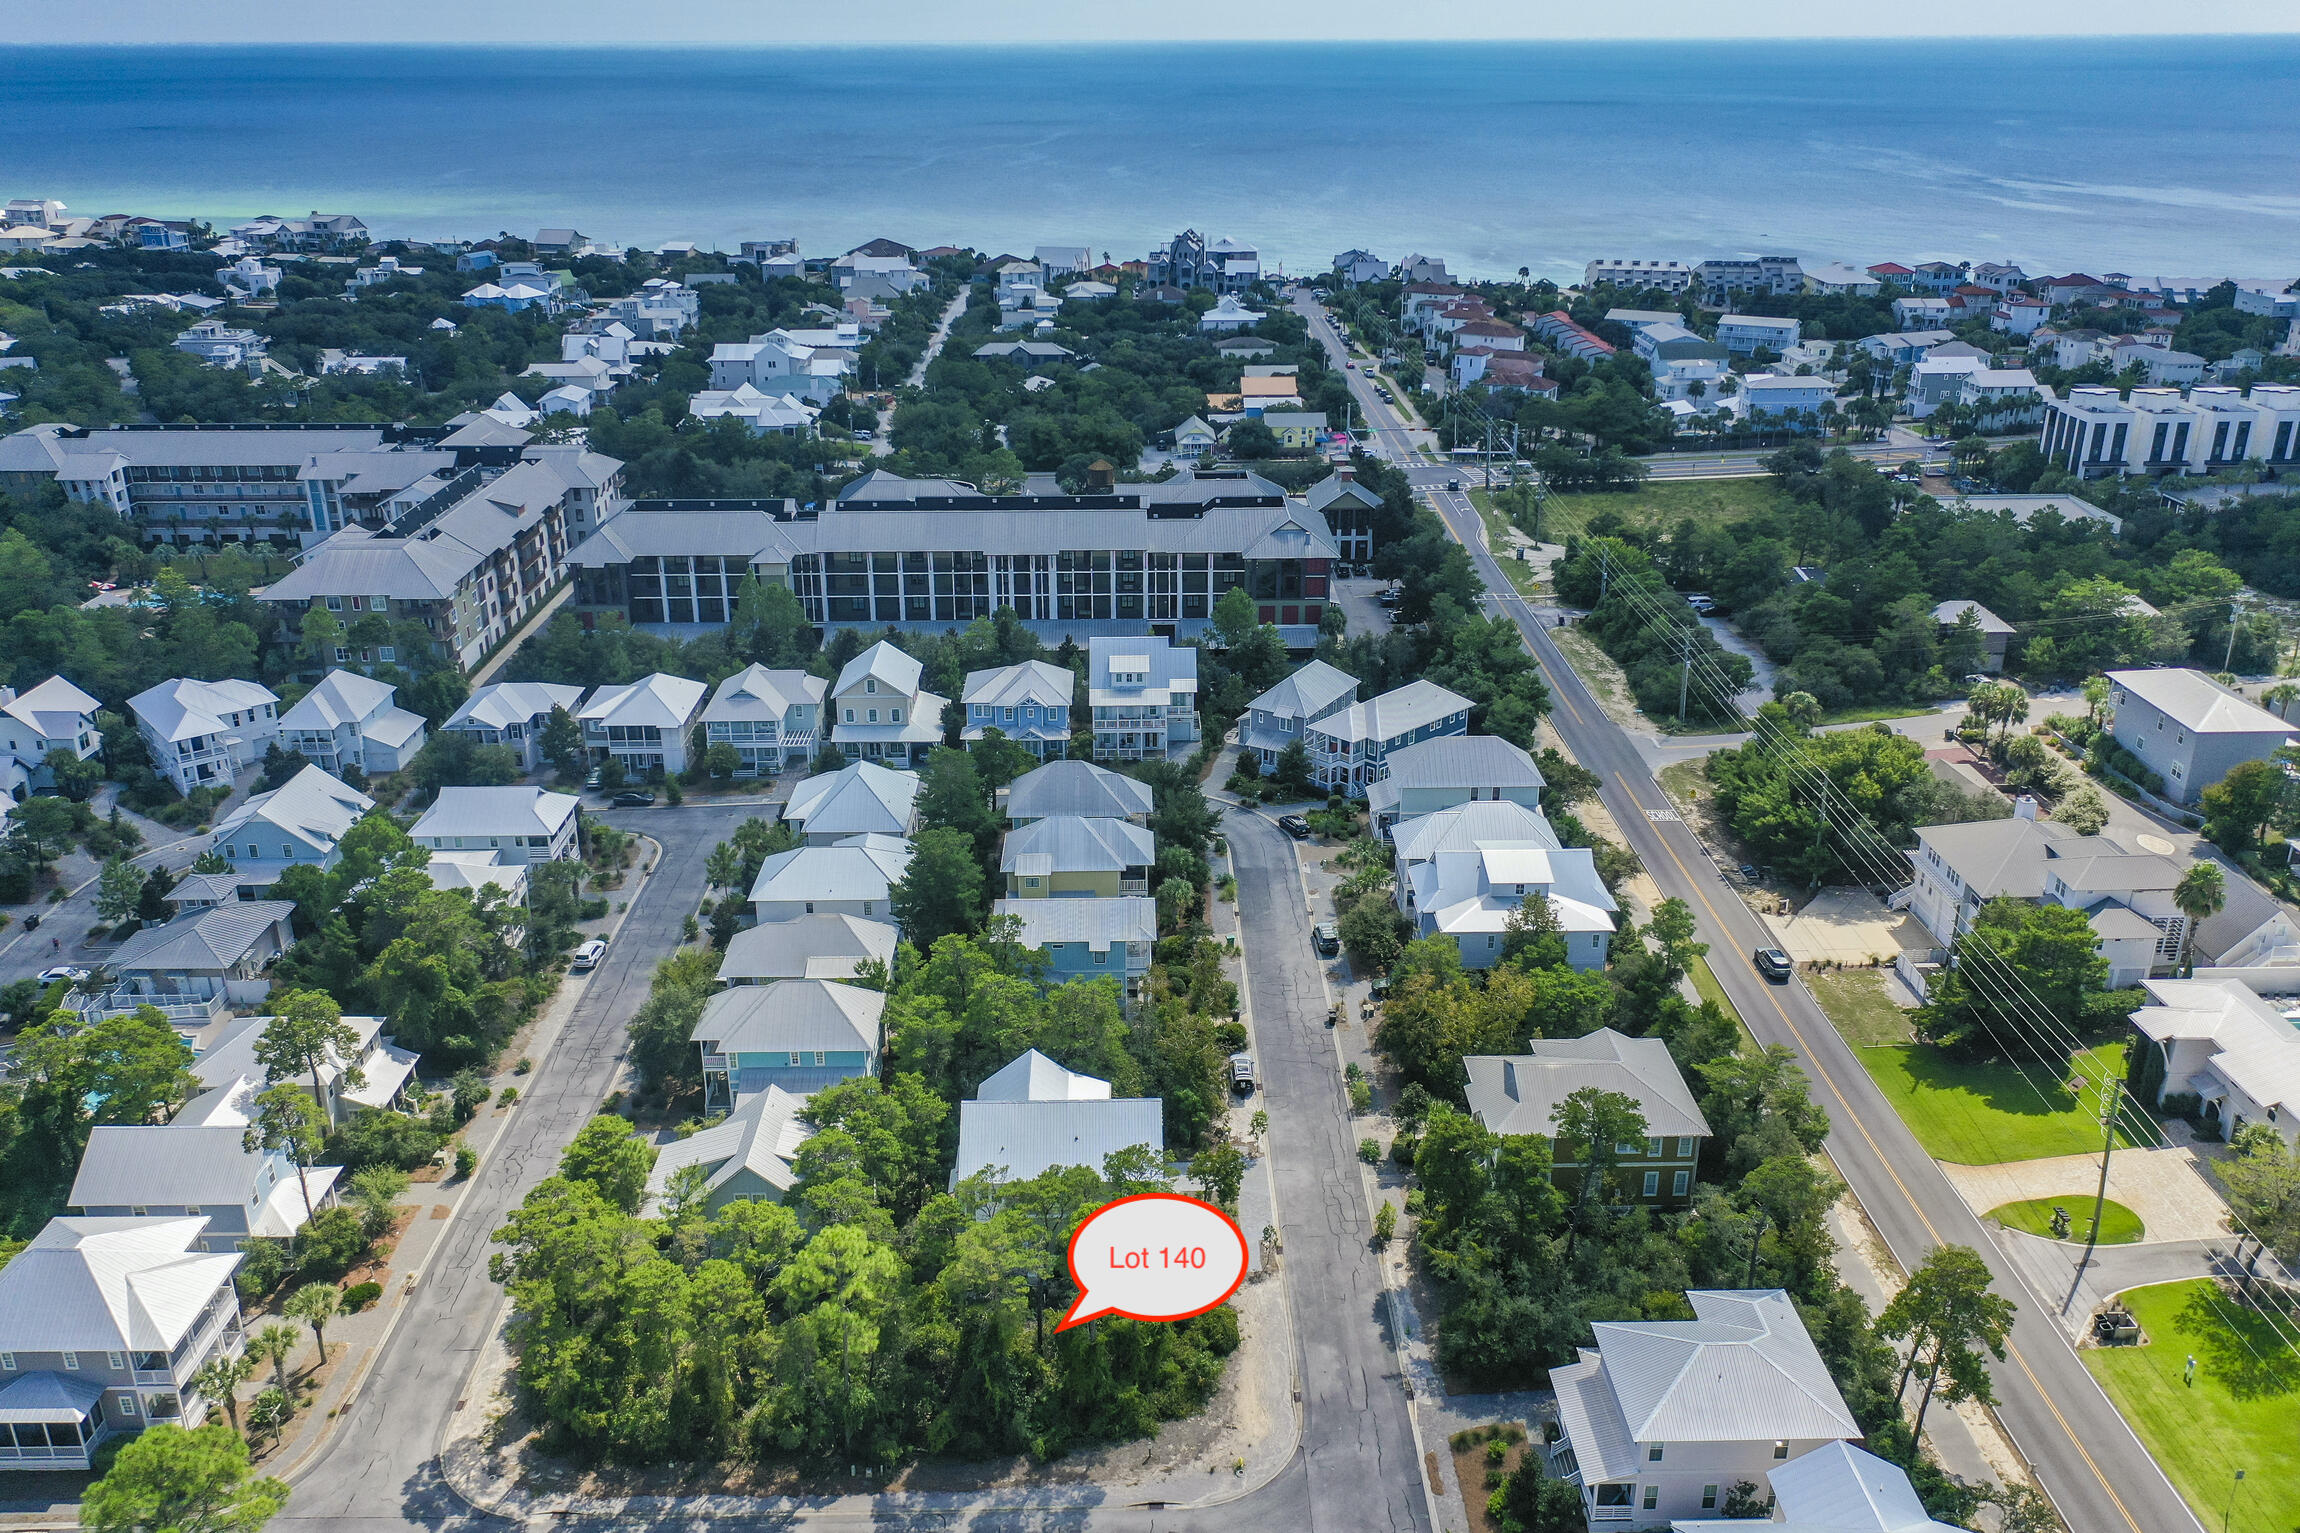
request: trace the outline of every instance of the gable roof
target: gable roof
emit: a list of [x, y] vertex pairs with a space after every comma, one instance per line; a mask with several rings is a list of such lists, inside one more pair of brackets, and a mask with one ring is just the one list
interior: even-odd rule
[[[2300, 1109], [2300, 1029], [2249, 987], [2235, 980], [2147, 979], [2142, 982], [2153, 1004], [2134, 1013], [2131, 1020], [2139, 1031], [2154, 1041], [2201, 1040], [2210, 1042], [2212, 1067], [2264, 1108]], [[2182, 1089], [2177, 1081], [2167, 1089]]]
[[232, 678], [211, 682], [178, 677], [157, 685], [129, 699], [129, 707], [164, 744], [222, 732], [232, 727], [224, 722], [224, 716], [279, 702], [275, 693], [256, 683]]
[[923, 668], [920, 662], [887, 640], [880, 640], [850, 660], [840, 673], [832, 689], [837, 695], [861, 687], [866, 678], [875, 678], [881, 686], [900, 696], [910, 696], [918, 692]]
[[718, 1195], [746, 1171], [777, 1193], [788, 1191], [795, 1181], [792, 1161], [813, 1130], [803, 1116], [805, 1099], [772, 1085], [762, 1092], [748, 1094], [723, 1120], [688, 1137], [660, 1146], [646, 1186], [649, 1201], [663, 1197], [674, 1173], [687, 1165], [700, 1165], [706, 1170], [706, 1194]]
[[857, 761], [836, 772], [807, 777], [794, 786], [782, 816], [809, 836], [908, 835], [915, 819], [915, 803], [923, 785], [917, 774]]
[[1501, 737], [1486, 734], [1438, 737], [1403, 747], [1385, 757], [1383, 779], [1397, 790], [1466, 787], [1540, 789], [1547, 782], [1530, 753]]
[[441, 727], [450, 731], [463, 724], [498, 730], [512, 724], [525, 724], [540, 716], [546, 716], [556, 707], [575, 713], [585, 689], [578, 685], [531, 682], [504, 682], [478, 687]]
[[1107, 1155], [1141, 1144], [1163, 1155], [1162, 1103], [1157, 1098], [1071, 1100], [971, 1100], [960, 1103], [958, 1149], [952, 1176], [952, 1186], [980, 1172], [1000, 1167], [1005, 1182], [1028, 1181], [1058, 1166], [1083, 1166], [1100, 1173]]
[[828, 846], [808, 846], [771, 856], [764, 861], [748, 897], [757, 903], [873, 901], [887, 899], [891, 884], [899, 880], [910, 859], [911, 847], [909, 841], [885, 835], [856, 835]]
[[1400, 866], [1429, 861], [1444, 851], [1465, 850], [1492, 843], [1534, 844], [1552, 850], [1562, 850], [1562, 843], [1540, 809], [1530, 809], [1514, 801], [1481, 799], [1460, 804], [1401, 822], [1392, 828], [1391, 837]]
[[1065, 760], [1050, 762], [1018, 778], [1007, 790], [1008, 818], [1019, 821], [1063, 815], [1127, 818], [1152, 812], [1153, 790], [1136, 779], [1086, 761]]
[[315, 765], [307, 764], [278, 789], [252, 796], [217, 826], [210, 844], [230, 844], [234, 837], [258, 822], [288, 830], [325, 851], [332, 851], [349, 828], [374, 807], [374, 801]]
[[1156, 941], [1156, 901], [1149, 895], [1124, 895], [1110, 898], [1057, 898], [1001, 899], [994, 902], [994, 916], [1015, 918], [1020, 924], [1020, 940], [1025, 947], [1037, 948], [1056, 943], [1082, 943], [1093, 951], [1130, 943], [1147, 944]]
[[1072, 700], [1075, 677], [1067, 668], [1040, 660], [1027, 660], [1007, 666], [967, 672], [960, 699], [968, 705], [1011, 706], [1027, 702], [1068, 705]]
[[792, 710], [821, 703], [828, 686], [823, 679], [796, 669], [773, 669], [755, 663], [719, 682], [701, 716], [704, 723], [755, 721], [770, 717], [778, 722]]
[[1128, 868], [1149, 866], [1156, 861], [1155, 838], [1150, 830], [1123, 819], [1056, 815], [1040, 819], [1007, 834], [1001, 854], [1001, 871], [1015, 871], [1026, 857], [1038, 856], [1048, 858], [1049, 872], [1123, 872]]
[[1963, 599], [1940, 602], [1934, 610], [1935, 621], [1945, 626], [1954, 626], [1960, 622], [1965, 612], [1973, 612], [1984, 635], [2011, 635], [2017, 632], [2015, 626], [2006, 622], [1977, 601]]
[[89, 1209], [113, 1206], [254, 1206], [258, 1189], [265, 1191], [264, 1173], [269, 1156], [245, 1148], [244, 1125], [180, 1123], [164, 1125], [100, 1125], [92, 1129], [66, 1205]]
[[846, 983], [817, 979], [788, 979], [761, 986], [741, 986], [723, 990], [710, 997], [691, 1033], [691, 1041], [715, 1041], [721, 1053], [796, 1051], [878, 1051], [882, 1034], [881, 1021], [886, 1002], [884, 994]]
[[1468, 1056], [1464, 1061], [1469, 1077], [1466, 1093], [1471, 1110], [1491, 1133], [1553, 1137], [1558, 1132], [1550, 1114], [1575, 1091], [1592, 1087], [1630, 1097], [1641, 1106], [1650, 1136], [1708, 1136], [1711, 1131], [1662, 1040], [1629, 1037], [1607, 1027], [1578, 1039], [1532, 1039], [1528, 1054], [1513, 1056]]
[[814, 914], [783, 921], [764, 922], [737, 932], [728, 944], [719, 967], [720, 981], [795, 979], [852, 980], [858, 964], [869, 958], [892, 964], [900, 934], [892, 924], [845, 914]]
[[658, 671], [621, 687], [600, 687], [583, 706], [578, 716], [582, 722], [626, 726], [651, 726], [667, 729], [683, 729], [695, 715], [709, 690], [703, 682]]
[[2193, 669], [2165, 668], [2109, 671], [2106, 678], [2196, 733], [2257, 733], [2300, 734], [2299, 727], [2243, 699], [2202, 672]]
[[240, 1259], [237, 1254], [200, 1254], [189, 1249], [209, 1222], [205, 1217], [161, 1218], [65, 1217], [52, 1219], [0, 1273], [0, 1352], [171, 1350], [191, 1330], [216, 1290], [228, 1282]]
[[191, 972], [225, 971], [250, 954], [262, 934], [276, 923], [284, 926], [296, 907], [290, 901], [255, 901], [203, 907], [182, 912], [160, 925], [144, 927], [128, 938], [112, 956], [107, 966], [117, 971], [176, 969]]
[[555, 836], [579, 810], [579, 800], [575, 795], [544, 790], [535, 786], [442, 787], [436, 800], [410, 830], [411, 837]]
[[332, 670], [279, 718], [282, 730], [330, 731], [343, 724], [358, 724], [393, 703], [396, 689], [390, 685], [345, 669]]

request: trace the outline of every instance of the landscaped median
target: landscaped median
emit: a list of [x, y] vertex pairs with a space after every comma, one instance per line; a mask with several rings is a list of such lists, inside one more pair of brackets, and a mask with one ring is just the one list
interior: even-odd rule
[[[2101, 1385], [2205, 1526], [2234, 1533], [2290, 1533], [2300, 1522], [2300, 1359], [2270, 1323], [2217, 1294], [2211, 1279], [2133, 1289], [2122, 1296], [2146, 1337], [2146, 1345], [2087, 1348], [2081, 1354]], [[2196, 1364], [2193, 1381], [2184, 1378], [2191, 1356]]]
[[2111, 1042], [2085, 1050], [2058, 1069], [2034, 1061], [2022, 1068], [2000, 1060], [1968, 1061], [1914, 1040], [1907, 1015], [1888, 998], [1882, 974], [1871, 969], [1808, 975], [1810, 989], [1871, 1076], [1932, 1158], [1967, 1165], [1983, 1165], [2096, 1152], [2101, 1143], [2099, 1087], [2090, 1083], [2079, 1094], [2066, 1091], [2064, 1082], [2080, 1073], [2090, 1082], [2123, 1078], [2121, 1047]]

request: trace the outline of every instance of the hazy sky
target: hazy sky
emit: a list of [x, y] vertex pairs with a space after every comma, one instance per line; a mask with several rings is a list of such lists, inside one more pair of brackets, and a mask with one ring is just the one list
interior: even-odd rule
[[1266, 0], [1251, 6], [1187, 8], [1162, 0], [993, 0], [978, 6], [943, 0], [846, 0], [835, 6], [768, 0], [489, 0], [386, 0], [365, 4], [320, 0], [4, 0], [7, 41], [31, 43], [461, 42], [502, 43], [862, 42], [1180, 40], [1698, 38], [2300, 32], [2300, 0], [1932, 0], [1920, 7], [1828, 0], [1638, 0], [1626, 5], [1593, 5], [1584, 0]]

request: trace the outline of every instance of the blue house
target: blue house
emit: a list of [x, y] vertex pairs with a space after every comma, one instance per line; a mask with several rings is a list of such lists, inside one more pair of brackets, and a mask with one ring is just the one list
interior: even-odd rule
[[801, 1097], [845, 1079], [877, 1074], [883, 1039], [884, 994], [841, 982], [795, 979], [723, 990], [710, 999], [691, 1035], [700, 1055], [708, 1112], [728, 1111], [772, 1086]]
[[1149, 971], [1157, 933], [1155, 899], [1144, 894], [1092, 899], [1000, 899], [993, 909], [998, 917], [1012, 916], [1021, 923], [1021, 944], [1046, 951], [1050, 964], [1049, 981], [1059, 983], [1108, 975], [1119, 978], [1128, 1000], [1137, 998]]

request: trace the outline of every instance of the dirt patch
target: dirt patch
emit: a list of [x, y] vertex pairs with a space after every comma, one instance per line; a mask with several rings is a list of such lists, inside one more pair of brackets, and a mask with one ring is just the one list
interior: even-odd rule
[[1521, 1425], [1504, 1423], [1456, 1433], [1450, 1441], [1453, 1469], [1466, 1508], [1470, 1533], [1498, 1533], [1497, 1526], [1488, 1515], [1487, 1503], [1492, 1495], [1525, 1461], [1531, 1446]]
[[1652, 725], [1636, 710], [1623, 671], [1597, 644], [1576, 626], [1550, 629], [1550, 636], [1610, 719], [1623, 727], [1651, 731]]

